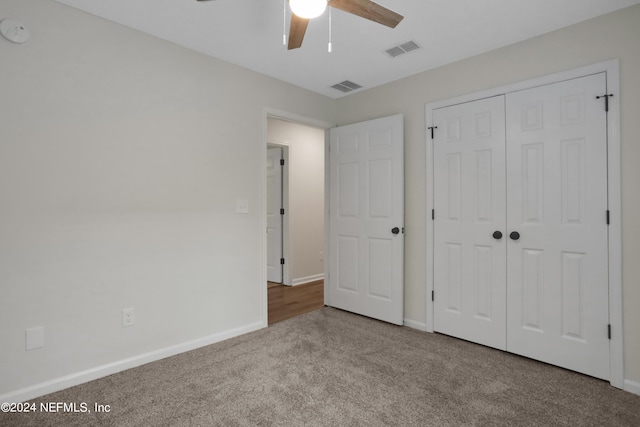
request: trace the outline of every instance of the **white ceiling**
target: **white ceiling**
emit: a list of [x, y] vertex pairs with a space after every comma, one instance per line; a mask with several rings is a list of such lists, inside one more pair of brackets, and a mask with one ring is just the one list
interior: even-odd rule
[[[331, 86], [347, 79], [363, 86], [360, 91], [507, 45], [635, 4], [640, 0], [377, 0], [379, 4], [405, 16], [395, 30], [332, 8], [332, 53], [327, 52], [329, 28], [328, 11], [310, 23], [301, 49], [288, 51], [283, 44], [284, 20], [284, 0], [221, 0], [202, 2], [189, 0], [55, 0], [62, 3], [189, 48], [333, 98], [345, 95]], [[384, 51], [392, 46], [413, 40], [423, 48], [392, 59]], [[289, 11], [287, 6], [287, 32]]]

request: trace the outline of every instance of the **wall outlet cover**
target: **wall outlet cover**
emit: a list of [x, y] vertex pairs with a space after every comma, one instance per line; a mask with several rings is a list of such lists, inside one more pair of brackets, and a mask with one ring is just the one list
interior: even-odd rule
[[122, 311], [122, 327], [134, 326], [135, 322], [135, 314], [133, 306], [128, 308], [123, 308]]
[[44, 329], [41, 325], [37, 327], [34, 327], [26, 329], [25, 334], [25, 348], [27, 351], [39, 348], [44, 347]]
[[243, 214], [248, 214], [249, 212], [249, 201], [246, 199], [237, 199], [236, 204], [236, 213]]

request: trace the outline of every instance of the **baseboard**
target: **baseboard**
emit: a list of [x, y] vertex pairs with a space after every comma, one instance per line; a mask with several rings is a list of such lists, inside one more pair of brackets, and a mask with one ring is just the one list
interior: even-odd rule
[[406, 319], [403, 320], [404, 325], [410, 328], [415, 329], [422, 331], [427, 331], [427, 327], [426, 323], [419, 322], [409, 319], [404, 318]]
[[44, 382], [0, 395], [0, 402], [23, 402], [51, 393], [94, 380], [119, 372], [149, 363], [215, 343], [261, 329], [268, 325], [261, 321], [227, 331], [161, 349], [128, 358]]
[[633, 381], [631, 380], [625, 379], [624, 382], [624, 390], [631, 393], [638, 395], [640, 395], [640, 382]]
[[324, 279], [324, 274], [323, 273], [310, 276], [292, 279], [292, 286], [295, 286], [304, 284]]

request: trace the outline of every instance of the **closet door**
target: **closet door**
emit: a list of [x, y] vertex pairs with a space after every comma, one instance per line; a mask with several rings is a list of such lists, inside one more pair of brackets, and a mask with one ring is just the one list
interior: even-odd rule
[[506, 349], [506, 237], [504, 233], [506, 227], [505, 208], [505, 149], [504, 96], [499, 96], [435, 110], [433, 114], [434, 126], [437, 126], [434, 143], [434, 200], [435, 216], [434, 239], [434, 330], [439, 332], [500, 349]]
[[608, 302], [607, 226], [606, 115], [603, 102], [595, 97], [606, 93], [606, 81], [604, 73], [512, 93], [506, 95], [507, 145], [507, 197], [508, 203], [507, 244], [507, 350], [522, 355], [604, 379], [609, 379]]

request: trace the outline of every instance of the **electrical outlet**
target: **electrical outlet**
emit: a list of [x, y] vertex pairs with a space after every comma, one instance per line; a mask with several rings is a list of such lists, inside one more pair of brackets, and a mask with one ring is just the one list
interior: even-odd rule
[[122, 311], [122, 326], [124, 327], [133, 326], [135, 323], [135, 314], [133, 306], [128, 308], [123, 308]]
[[36, 327], [28, 328], [25, 332], [25, 347], [26, 351], [44, 347], [44, 329], [41, 325]]
[[236, 213], [241, 214], [248, 214], [249, 212], [249, 201], [246, 199], [237, 199], [236, 202]]

